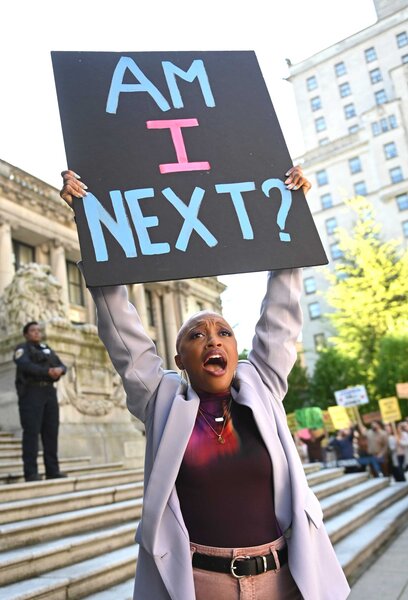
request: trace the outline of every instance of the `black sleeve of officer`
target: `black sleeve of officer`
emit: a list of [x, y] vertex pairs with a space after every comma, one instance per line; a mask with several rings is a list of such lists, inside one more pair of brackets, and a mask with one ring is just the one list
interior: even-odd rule
[[[19, 347], [15, 350], [14, 357], [14, 361], [22, 373], [26, 375], [43, 376], [47, 376], [49, 368], [48, 364], [45, 366], [35, 363], [31, 361], [28, 349], [25, 345]], [[22, 354], [19, 353], [23, 350]]]
[[58, 362], [59, 363], [55, 366], [62, 368], [63, 370], [63, 374], [65, 374], [67, 370], [67, 369], [66, 365], [64, 365], [57, 354], [53, 351], [52, 352], [55, 358]]

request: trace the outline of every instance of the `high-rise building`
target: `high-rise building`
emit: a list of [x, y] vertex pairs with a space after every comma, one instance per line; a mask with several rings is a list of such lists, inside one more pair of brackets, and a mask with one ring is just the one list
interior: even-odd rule
[[[304, 139], [305, 154], [297, 160], [302, 162], [305, 173], [313, 184], [308, 200], [329, 259], [331, 270], [341, 257], [336, 231], [338, 227], [350, 229], [354, 219], [343, 200], [358, 195], [365, 196], [374, 204], [377, 216], [383, 226], [383, 234], [386, 239], [398, 239], [406, 246], [408, 235], [408, 0], [374, 0], [378, 19], [376, 23], [291, 67], [289, 80], [292, 81]], [[332, 334], [330, 323], [324, 316], [330, 309], [323, 296], [328, 284], [324, 268], [305, 268], [304, 273], [304, 288], [303, 305], [305, 320], [303, 343], [307, 365], [312, 370], [316, 361], [318, 350]]]

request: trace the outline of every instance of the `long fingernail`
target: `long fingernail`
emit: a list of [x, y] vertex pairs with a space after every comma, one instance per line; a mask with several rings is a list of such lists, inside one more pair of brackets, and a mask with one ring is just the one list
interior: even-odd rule
[[81, 182], [81, 185], [83, 189], [88, 189], [88, 186]]
[[292, 184], [290, 184], [286, 187], [289, 187], [287, 188], [291, 190], [294, 186], [293, 182]]
[[73, 173], [75, 178], [80, 179], [81, 179], [81, 176], [74, 172]]
[[293, 179], [289, 178], [285, 180], [284, 183], [287, 184], [292, 182], [292, 180]]
[[286, 176], [290, 175], [290, 169], [289, 171], [285, 173], [285, 177]]
[[295, 191], [299, 189], [299, 187], [298, 186], [294, 186], [293, 189]]

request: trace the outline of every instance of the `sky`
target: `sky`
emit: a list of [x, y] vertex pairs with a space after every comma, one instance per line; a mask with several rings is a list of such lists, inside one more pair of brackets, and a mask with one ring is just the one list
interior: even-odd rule
[[[296, 63], [374, 23], [376, 16], [372, 0], [291, 0], [266, 2], [262, 0], [209, 0], [205, 3], [193, 3], [189, 0], [149, 0], [144, 2], [125, 0], [73, 0], [63, 3], [57, 0], [3, 0], [1, 9], [2, 31], [0, 38], [0, 54], [2, 83], [0, 91], [0, 158], [56, 187], [60, 187], [60, 173], [66, 164], [50, 56], [51, 50], [104, 51], [198, 50], [255, 50], [291, 155], [295, 157], [302, 153], [303, 145], [291, 84], [284, 79], [288, 74], [286, 58]], [[224, 315], [235, 329], [240, 349], [249, 347], [265, 284], [265, 273], [219, 277], [228, 287], [222, 298]]]

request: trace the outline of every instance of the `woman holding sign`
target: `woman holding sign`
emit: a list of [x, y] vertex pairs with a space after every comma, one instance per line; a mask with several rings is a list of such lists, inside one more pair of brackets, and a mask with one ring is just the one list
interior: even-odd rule
[[[349, 588], [322, 522], [322, 509], [310, 489], [287, 423], [282, 401], [287, 391], [287, 378], [296, 358], [296, 342], [302, 323], [299, 300], [302, 281], [300, 269], [290, 269], [270, 273], [252, 348], [247, 361], [238, 361], [237, 344], [232, 329], [222, 316], [208, 311], [201, 312], [188, 319], [178, 333], [175, 361], [184, 376], [163, 369], [154, 345], [145, 332], [135, 308], [128, 303], [126, 286], [90, 288], [97, 308], [99, 333], [123, 382], [130, 412], [146, 424], [145, 489], [142, 519], [135, 536], [140, 545], [134, 595], [137, 600], [268, 600], [343, 600], [348, 596]], [[61, 195], [70, 205], [73, 197], [85, 197], [85, 188], [72, 171], [65, 171]], [[311, 188], [299, 167], [289, 169], [285, 183], [289, 189]]]

